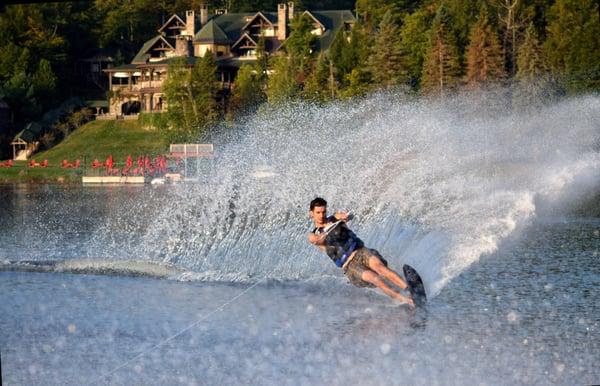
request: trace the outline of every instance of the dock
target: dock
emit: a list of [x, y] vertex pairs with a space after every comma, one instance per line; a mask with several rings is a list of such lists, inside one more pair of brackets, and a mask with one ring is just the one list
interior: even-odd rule
[[145, 180], [144, 176], [82, 176], [82, 184], [144, 184]]

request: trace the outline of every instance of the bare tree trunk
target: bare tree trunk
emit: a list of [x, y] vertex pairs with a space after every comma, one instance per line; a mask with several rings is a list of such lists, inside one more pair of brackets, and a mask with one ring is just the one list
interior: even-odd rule
[[519, 4], [519, 0], [505, 0], [502, 2], [498, 2], [496, 6], [499, 8], [499, 12], [498, 16], [500, 21], [505, 27], [505, 32], [503, 35], [503, 44], [502, 49], [507, 71], [510, 76], [514, 75], [516, 56], [516, 44], [517, 46], [516, 38], [517, 26], [515, 20], [515, 16], [516, 10]]

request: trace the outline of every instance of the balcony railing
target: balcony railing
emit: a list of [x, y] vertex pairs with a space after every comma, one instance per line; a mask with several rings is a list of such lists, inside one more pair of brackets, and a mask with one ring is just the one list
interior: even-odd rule
[[151, 81], [144, 81], [138, 82], [138, 85], [142, 88], [153, 88], [162, 87], [164, 81], [162, 80], [153, 80]]

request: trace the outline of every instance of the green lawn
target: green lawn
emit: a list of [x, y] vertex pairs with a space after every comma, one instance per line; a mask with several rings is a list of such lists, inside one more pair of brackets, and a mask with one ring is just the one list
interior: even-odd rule
[[[0, 168], [0, 181], [8, 182], [15, 181], [80, 181], [80, 177], [84, 172], [84, 165], [89, 166], [93, 160], [97, 159], [102, 162], [110, 155], [112, 155], [117, 167], [121, 167], [130, 153], [136, 159], [138, 155], [150, 155], [165, 154], [168, 150], [168, 145], [163, 137], [156, 130], [143, 128], [139, 121], [92, 121], [73, 132], [63, 141], [49, 150], [34, 154], [31, 158], [39, 162], [48, 159], [48, 168], [30, 168], [27, 162], [16, 162], [12, 168]], [[76, 158], [81, 161], [82, 169], [64, 169], [60, 167], [63, 158], [72, 163]]]

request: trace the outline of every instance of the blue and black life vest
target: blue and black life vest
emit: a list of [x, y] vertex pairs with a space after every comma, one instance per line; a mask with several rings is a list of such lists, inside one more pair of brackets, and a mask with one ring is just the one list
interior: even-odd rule
[[325, 232], [329, 232], [325, 240], [325, 252], [338, 267], [342, 267], [351, 254], [356, 250], [364, 246], [364, 244], [347, 226], [343, 221], [337, 222], [334, 216], [330, 216], [327, 220], [331, 223], [324, 227], [314, 228], [312, 232], [317, 235]]

